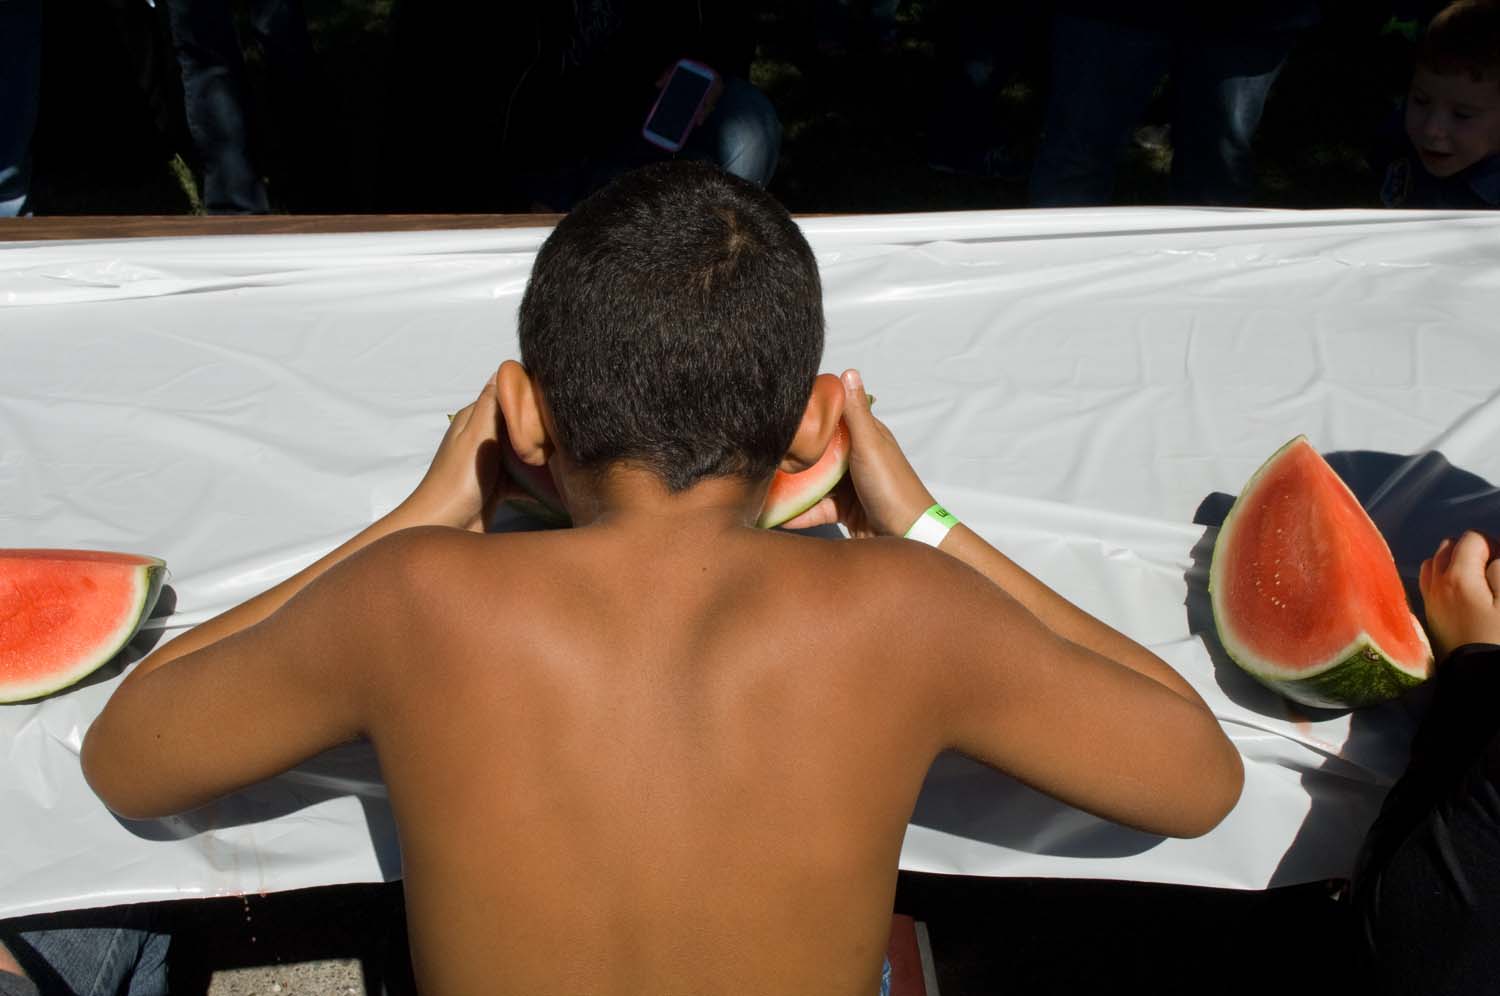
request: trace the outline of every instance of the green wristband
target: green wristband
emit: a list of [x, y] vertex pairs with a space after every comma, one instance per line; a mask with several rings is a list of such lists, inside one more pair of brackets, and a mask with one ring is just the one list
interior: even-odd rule
[[939, 545], [951, 529], [959, 524], [959, 520], [940, 504], [934, 504], [923, 513], [904, 534], [905, 538], [919, 541], [935, 547]]

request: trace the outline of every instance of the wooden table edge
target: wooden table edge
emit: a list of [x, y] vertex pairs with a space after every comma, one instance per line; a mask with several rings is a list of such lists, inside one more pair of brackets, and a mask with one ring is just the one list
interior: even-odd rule
[[438, 214], [372, 215], [299, 215], [205, 216], [183, 215], [143, 216], [55, 216], [0, 219], [0, 242], [21, 242], [76, 239], [83, 240], [214, 235], [272, 235], [322, 233], [362, 233], [552, 227], [563, 216], [556, 214]]

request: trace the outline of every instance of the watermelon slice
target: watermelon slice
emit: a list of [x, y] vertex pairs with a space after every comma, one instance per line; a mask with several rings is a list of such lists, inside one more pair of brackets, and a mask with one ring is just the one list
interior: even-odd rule
[[764, 528], [775, 527], [793, 518], [815, 505], [835, 487], [848, 470], [851, 450], [851, 437], [845, 421], [840, 418], [834, 434], [820, 459], [808, 469], [794, 474], [778, 471], [773, 478], [757, 525]]
[[0, 551], [0, 703], [29, 700], [71, 686], [113, 658], [136, 633], [155, 605], [166, 569], [161, 559], [128, 554], [75, 550], [13, 549]]
[[1428, 678], [1434, 658], [1426, 635], [1411, 612], [1388, 545], [1351, 491], [1302, 435], [1278, 450], [1250, 479], [1219, 530], [1210, 567], [1209, 590], [1218, 634], [1227, 653], [1242, 669], [1281, 694], [1306, 705], [1328, 708], [1358, 707], [1391, 699]]

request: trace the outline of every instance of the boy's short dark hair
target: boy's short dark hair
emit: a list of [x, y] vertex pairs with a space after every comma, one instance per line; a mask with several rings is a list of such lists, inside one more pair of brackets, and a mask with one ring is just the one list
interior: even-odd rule
[[1416, 60], [1417, 64], [1441, 75], [1467, 74], [1476, 81], [1488, 78], [1500, 81], [1500, 0], [1457, 0], [1442, 9], [1431, 21], [1419, 45]]
[[621, 177], [574, 208], [541, 247], [519, 310], [521, 361], [536, 378], [556, 425], [558, 446], [582, 468], [600, 471], [618, 462], [635, 463], [656, 473], [673, 493], [706, 478], [732, 476], [757, 479], [770, 476], [795, 434], [821, 360], [824, 332], [821, 287], [815, 258], [800, 230], [776, 199], [753, 185], [700, 163], [672, 162], [651, 165]]

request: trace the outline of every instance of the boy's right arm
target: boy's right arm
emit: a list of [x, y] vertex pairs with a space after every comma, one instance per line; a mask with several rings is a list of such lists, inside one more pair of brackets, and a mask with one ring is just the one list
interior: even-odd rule
[[[934, 658], [944, 660], [943, 674], [951, 674], [953, 746], [1063, 800], [1117, 822], [1168, 835], [1194, 837], [1214, 827], [1237, 801], [1244, 776], [1239, 756], [1206, 705], [1184, 679], [1148, 650], [1067, 601], [961, 524], [946, 535], [939, 548], [953, 559], [924, 557], [925, 582], [943, 587], [948, 626], [935, 636]], [[857, 536], [900, 536], [933, 502], [886, 427], [871, 415], [858, 373], [845, 372], [845, 417], [852, 438], [851, 488], [795, 526], [838, 517]]]

